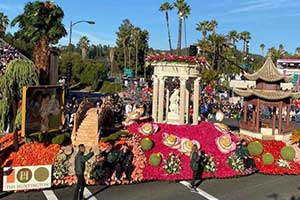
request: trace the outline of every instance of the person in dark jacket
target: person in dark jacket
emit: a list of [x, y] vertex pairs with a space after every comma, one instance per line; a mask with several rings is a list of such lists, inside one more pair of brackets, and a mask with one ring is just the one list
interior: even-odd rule
[[236, 151], [235, 152], [238, 158], [242, 159], [244, 163], [245, 167], [248, 173], [257, 171], [257, 168], [255, 162], [251, 157], [249, 151], [247, 147], [247, 144], [245, 140], [243, 138], [237, 145]]
[[84, 175], [85, 168], [85, 164], [94, 154], [90, 149], [88, 154], [84, 156], [85, 148], [84, 144], [80, 144], [79, 146], [79, 150], [76, 156], [75, 157], [75, 171], [77, 178], [77, 184], [74, 196], [74, 200], [83, 199], [83, 192], [85, 184]]
[[116, 166], [116, 175], [117, 183], [120, 183], [120, 180], [122, 176], [122, 173], [125, 172], [126, 178], [130, 183], [131, 181], [131, 174], [133, 170], [133, 166], [132, 164], [133, 158], [134, 156], [132, 152], [129, 148], [127, 144], [124, 144], [121, 148], [120, 155], [120, 159], [117, 165]]
[[191, 185], [191, 191], [193, 192], [197, 192], [196, 188], [195, 183], [197, 179], [200, 179], [201, 182], [203, 171], [204, 171], [205, 153], [204, 151], [199, 152], [197, 145], [194, 144], [191, 152], [190, 159], [190, 166], [192, 170], [193, 174]]
[[104, 152], [102, 153], [105, 155], [106, 159], [104, 165], [105, 170], [107, 173], [105, 179], [106, 179], [105, 184], [108, 185], [110, 184], [111, 178], [112, 175], [120, 158], [120, 152], [116, 149], [118, 148], [114, 147], [113, 143], [110, 143], [108, 149]]

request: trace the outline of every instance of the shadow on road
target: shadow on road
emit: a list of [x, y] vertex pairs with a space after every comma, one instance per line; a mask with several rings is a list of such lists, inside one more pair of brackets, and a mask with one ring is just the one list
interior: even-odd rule
[[[273, 194], [267, 195], [267, 198], [277, 200], [282, 200], [284, 199], [280, 198], [280, 195], [276, 193], [271, 193]], [[290, 200], [300, 200], [300, 196], [294, 196], [293, 194], [293, 196], [288, 199]]]
[[109, 188], [111, 186], [108, 185], [95, 192], [90, 196], [85, 199], [88, 199], [93, 196], [95, 196], [100, 193]]

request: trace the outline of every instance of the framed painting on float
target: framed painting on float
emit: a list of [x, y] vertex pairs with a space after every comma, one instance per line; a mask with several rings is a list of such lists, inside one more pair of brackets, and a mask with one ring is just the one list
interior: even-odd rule
[[27, 86], [23, 87], [22, 94], [22, 126], [21, 128], [22, 132], [22, 136], [27, 136], [35, 134], [51, 132], [57, 131], [62, 129], [64, 116], [64, 87], [59, 85], [47, 85], [43, 86]]

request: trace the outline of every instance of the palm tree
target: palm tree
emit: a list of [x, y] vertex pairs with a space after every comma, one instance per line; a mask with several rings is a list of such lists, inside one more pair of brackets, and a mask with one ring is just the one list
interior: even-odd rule
[[135, 62], [136, 60], [135, 65], [135, 77], [137, 77], [138, 65], [138, 49], [139, 45], [140, 33], [141, 32], [140, 28], [135, 28], [133, 32], [134, 36], [135, 48]]
[[188, 52], [187, 45], [187, 40], [186, 25], [186, 20], [190, 14], [191, 9], [189, 5], [187, 4], [186, 3], [182, 11], [182, 16], [184, 20], [184, 27], [185, 43], [185, 47]]
[[182, 20], [183, 16], [182, 16], [184, 8], [186, 7], [186, 2], [185, 4], [184, 0], [176, 0], [176, 2], [174, 2], [174, 7], [178, 8], [177, 9], [178, 17], [178, 38], [177, 49], [177, 53], [179, 56], [181, 52], [181, 48], [182, 32]]
[[246, 42], [250, 40], [251, 39], [250, 32], [246, 31], [244, 31], [240, 33], [239, 36], [240, 39], [243, 40], [243, 52], [247, 51], [246, 50]]
[[211, 32], [215, 33], [218, 25], [218, 22], [215, 20], [211, 20], [209, 23], [209, 31], [213, 31]]
[[260, 47], [262, 51], [262, 55], [264, 56], [264, 54], [265, 44], [261, 43], [263, 44], [260, 44]]
[[5, 15], [3, 14], [5, 13], [0, 12], [0, 37], [2, 34], [3, 36], [9, 23], [8, 17]]
[[164, 12], [165, 12], [166, 23], [168, 32], [168, 39], [170, 51], [171, 55], [173, 53], [172, 51], [171, 36], [170, 32], [169, 19], [168, 11], [170, 11], [174, 8], [173, 5], [172, 5], [168, 2], [163, 3], [160, 7], [159, 10], [159, 11]]
[[206, 40], [207, 34], [207, 33], [209, 30], [209, 21], [205, 20], [203, 21], [202, 21], [197, 24], [196, 30], [200, 32], [202, 32], [203, 38], [203, 40]]
[[87, 36], [82, 36], [84, 37], [81, 37], [79, 41], [78, 46], [80, 48], [82, 57], [82, 60], [85, 60], [87, 56], [87, 52], [89, 48], [89, 44], [90, 42]]
[[110, 73], [112, 77], [113, 75], [114, 69], [113, 71], [114, 65], [114, 59], [115, 51], [113, 47], [112, 47], [110, 48], [109, 49], [109, 59], [111, 66], [111, 72]]
[[300, 54], [300, 47], [297, 47], [295, 50], [295, 56], [297, 56], [297, 58]]
[[24, 12], [13, 20], [11, 24], [14, 26], [18, 23], [19, 29], [17, 33], [20, 37], [26, 41], [31, 42], [35, 44], [34, 51], [35, 64], [38, 69], [40, 73], [40, 80], [41, 84], [47, 84], [48, 80], [49, 58], [50, 44], [55, 44], [63, 37], [67, 34], [67, 33], [62, 22], [64, 16], [64, 12], [60, 7], [49, 1], [43, 2], [35, 1], [37, 2], [29, 2], [25, 5]]
[[238, 42], [239, 39], [237, 31], [233, 30], [228, 33], [228, 38], [232, 43], [232, 44], [236, 50], [236, 44], [235, 46], [236, 42]]

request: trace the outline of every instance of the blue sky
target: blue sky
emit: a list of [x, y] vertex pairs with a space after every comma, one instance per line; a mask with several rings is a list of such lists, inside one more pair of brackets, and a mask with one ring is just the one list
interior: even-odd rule
[[[201, 38], [201, 33], [195, 30], [196, 25], [199, 21], [215, 19], [219, 24], [217, 31], [223, 34], [225, 34], [234, 29], [240, 32], [246, 30], [250, 32], [252, 37], [250, 51], [256, 53], [261, 53], [259, 46], [263, 42], [267, 48], [274, 46], [278, 46], [281, 42], [289, 52], [293, 52], [296, 47], [300, 46], [300, 0], [186, 0], [192, 9], [191, 14], [187, 21], [187, 31], [188, 45], [194, 43]], [[82, 20], [93, 20], [97, 23], [95, 25], [81, 24], [76, 25], [73, 30], [73, 43], [77, 43], [79, 38], [84, 35], [88, 36], [92, 43], [97, 43], [115, 45], [116, 33], [123, 19], [128, 18], [133, 24], [149, 31], [150, 35], [149, 45], [156, 49], [168, 49], [167, 33], [164, 14], [158, 11], [159, 6], [166, 0], [62, 0], [54, 0], [55, 3], [62, 7], [65, 13], [64, 23], [69, 32], [69, 25], [71, 20], [75, 21]], [[28, 0], [0, 0], [0, 10], [6, 14], [10, 20], [22, 12], [24, 5]], [[174, 9], [170, 14], [171, 31], [173, 47], [177, 46], [177, 14]], [[61, 44], [68, 44], [67, 36], [60, 41]], [[16, 28], [9, 28], [9, 31], [15, 32]]]

